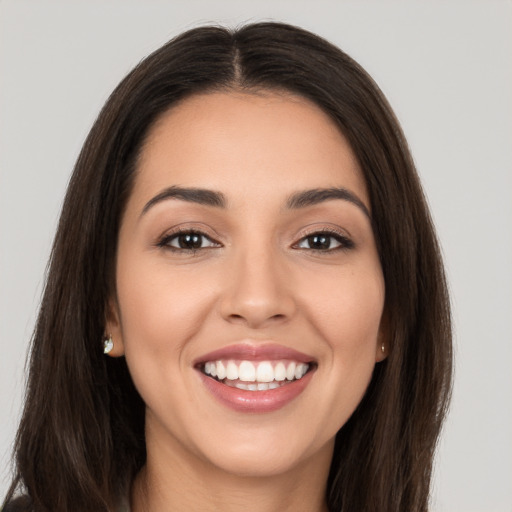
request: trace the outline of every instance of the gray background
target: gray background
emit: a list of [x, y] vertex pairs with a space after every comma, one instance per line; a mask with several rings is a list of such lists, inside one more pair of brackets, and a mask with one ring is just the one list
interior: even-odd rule
[[512, 197], [512, 2], [504, 1], [391, 2], [387, 1], [275, 1], [196, 0], [175, 2], [135, 1], [35, 1], [14, 0], [0, 3], [0, 497], [6, 492], [9, 476], [9, 454], [21, 406], [25, 356], [41, 292], [46, 262], [66, 182], [84, 137], [111, 90], [134, 64], [173, 35], [202, 23], [215, 22], [231, 25], [263, 19], [275, 19], [301, 25], [333, 41], [357, 60], [371, 73], [388, 97], [402, 123], [425, 186], [443, 246], [452, 294], [456, 335], [457, 366], [453, 402], [437, 459], [432, 508], [433, 512], [512, 512], [512, 326]]

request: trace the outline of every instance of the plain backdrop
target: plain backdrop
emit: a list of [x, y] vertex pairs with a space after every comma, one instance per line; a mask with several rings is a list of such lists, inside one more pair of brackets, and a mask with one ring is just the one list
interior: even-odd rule
[[10, 451], [21, 407], [26, 353], [42, 289], [46, 262], [67, 180], [82, 143], [99, 110], [116, 84], [141, 58], [184, 29], [211, 22], [233, 26], [250, 21], [274, 19], [300, 25], [330, 39], [361, 63], [373, 76], [393, 105], [406, 133], [431, 206], [445, 256], [452, 295], [456, 346], [456, 378], [450, 415], [438, 451], [432, 503], [432, 512], [512, 512], [512, 157], [512, 3], [508, 1], [455, 1], [420, 2], [295, 0], [246, 2], [238, 0], [140, 1], [89, 1], [0, 0], [0, 498], [8, 487]]

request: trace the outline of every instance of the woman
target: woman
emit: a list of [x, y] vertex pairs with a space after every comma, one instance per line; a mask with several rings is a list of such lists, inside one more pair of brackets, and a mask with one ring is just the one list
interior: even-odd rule
[[340, 50], [304, 30], [277, 23], [262, 23], [231, 31], [213, 26], [191, 30], [158, 49], [127, 76], [110, 97], [84, 145], [68, 189], [54, 245], [48, 279], [34, 336], [26, 403], [16, 442], [16, 474], [4, 510], [58, 511], [187, 510], [427, 511], [433, 452], [447, 404], [451, 377], [450, 315], [444, 275], [433, 227], [406, 142], [387, 102], [367, 74]]

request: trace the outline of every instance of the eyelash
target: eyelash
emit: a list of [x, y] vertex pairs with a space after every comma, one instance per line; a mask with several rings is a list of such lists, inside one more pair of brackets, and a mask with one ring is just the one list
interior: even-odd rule
[[300, 248], [299, 245], [303, 242], [314, 237], [323, 237], [333, 239], [339, 244], [337, 247], [324, 249], [304, 248], [305, 250], [320, 253], [331, 253], [337, 251], [349, 250], [355, 248], [355, 243], [345, 235], [337, 231], [330, 228], [315, 230], [309, 233], [303, 234], [299, 241], [291, 247]]
[[[188, 253], [196, 253], [202, 250], [221, 247], [221, 244], [203, 232], [192, 229], [184, 229], [165, 235], [159, 240], [156, 245], [161, 248], [175, 252]], [[340, 251], [353, 249], [355, 245], [353, 241], [344, 235], [332, 229], [321, 229], [304, 234], [296, 243], [291, 246], [295, 249], [303, 249], [309, 251], [320, 253], [331, 253], [336, 251]], [[323, 237], [335, 240], [339, 245], [333, 248], [320, 249], [300, 247], [301, 242], [302, 243], [314, 237]], [[171, 245], [172, 241], [176, 240], [181, 236], [187, 236], [198, 236], [203, 243], [206, 239], [212, 244], [206, 247], [176, 247]]]
[[[182, 229], [165, 235], [157, 242], [157, 246], [175, 252], [197, 253], [199, 251], [212, 248], [219, 247], [222, 245], [203, 232], [192, 229]], [[181, 236], [187, 236], [185, 235], [201, 237], [202, 241], [207, 240], [213, 244], [207, 247], [188, 248], [184, 247], [175, 247], [170, 245], [173, 240], [177, 239]]]

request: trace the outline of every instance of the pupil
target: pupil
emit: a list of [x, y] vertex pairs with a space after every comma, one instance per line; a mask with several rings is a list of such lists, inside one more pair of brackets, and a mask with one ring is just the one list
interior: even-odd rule
[[202, 242], [201, 235], [195, 234], [183, 234], [179, 236], [178, 240], [180, 248], [191, 249], [197, 249], [201, 247]]
[[318, 249], [329, 249], [330, 245], [330, 236], [322, 235], [312, 235], [314, 236], [309, 237], [309, 244], [311, 248]]

